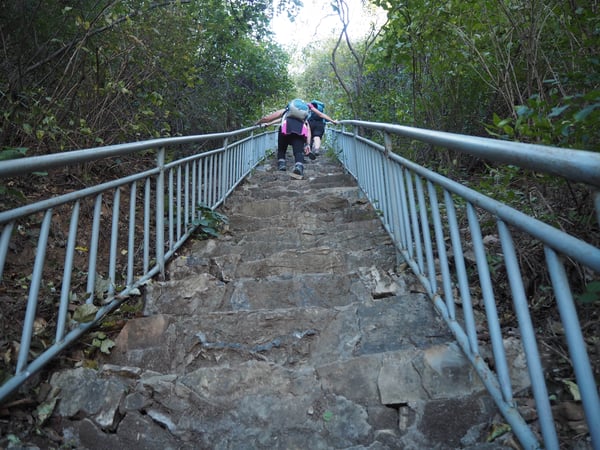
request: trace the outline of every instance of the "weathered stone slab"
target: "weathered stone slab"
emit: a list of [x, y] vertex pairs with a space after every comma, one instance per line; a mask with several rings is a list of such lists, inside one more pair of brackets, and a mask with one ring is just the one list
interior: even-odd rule
[[171, 322], [171, 316], [160, 314], [148, 317], [135, 319], [127, 322], [115, 341], [115, 345], [108, 359], [110, 363], [125, 366], [136, 366], [143, 367], [147, 370], [165, 371], [172, 367], [172, 355], [168, 350], [175, 346], [173, 332], [167, 332]]
[[317, 372], [325, 391], [340, 395], [344, 395], [349, 399], [365, 405], [381, 405], [378, 390], [377, 378], [381, 367], [382, 355], [370, 355], [341, 361], [335, 361], [330, 364], [318, 367]]
[[53, 389], [51, 396], [58, 398], [56, 412], [63, 417], [70, 418], [81, 415], [88, 416], [95, 424], [105, 429], [114, 430], [116, 422], [119, 405], [127, 390], [127, 385], [117, 378], [99, 378], [95, 370], [82, 368], [77, 368], [55, 373], [52, 377], [50, 383]]
[[420, 401], [468, 396], [481, 393], [484, 387], [473, 368], [454, 342], [439, 344], [423, 349], [415, 349], [408, 351], [390, 353], [384, 356], [378, 381], [381, 403], [389, 405], [401, 405], [406, 404], [413, 405]]
[[377, 378], [377, 385], [381, 404], [390, 406], [413, 405], [422, 400], [428, 398], [427, 391], [423, 386], [421, 377], [413, 362], [421, 357], [423, 352], [415, 347], [392, 353], [383, 356]]
[[424, 294], [413, 294], [395, 297], [389, 297], [358, 305], [357, 314], [361, 319], [362, 338], [356, 354], [364, 354], [393, 351], [412, 346], [422, 347], [429, 346], [435, 343], [444, 342], [454, 339], [445, 324], [435, 311], [431, 303]]
[[208, 273], [201, 273], [183, 279], [164, 282], [156, 282], [147, 284], [144, 297], [145, 301], [143, 313], [149, 315], [160, 313], [182, 315], [222, 310], [227, 309], [226, 296], [227, 284]]
[[364, 301], [370, 294], [358, 276], [354, 275], [343, 276], [331, 273], [322, 273], [309, 274], [301, 277], [290, 274], [279, 277], [270, 277], [258, 279], [240, 279], [233, 283], [233, 291], [229, 300], [231, 310], [243, 310], [293, 308], [314, 306], [319, 307], [331, 307], [347, 305], [354, 302]]

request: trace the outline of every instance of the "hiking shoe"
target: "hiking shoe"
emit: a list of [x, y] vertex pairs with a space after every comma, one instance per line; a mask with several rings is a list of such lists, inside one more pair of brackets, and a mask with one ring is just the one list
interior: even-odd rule
[[304, 149], [305, 155], [308, 156], [311, 160], [315, 160], [316, 159], [316, 155], [313, 151], [311, 147], [307, 144]]
[[313, 148], [311, 152], [311, 153], [315, 155], [315, 157], [320, 155], [320, 149], [318, 148]]
[[286, 171], [286, 164], [285, 160], [278, 160], [278, 170], [281, 171]]
[[291, 172], [291, 176], [297, 179], [302, 179], [303, 177], [304, 167], [303, 169], [303, 164], [299, 163], [296, 163], [292, 173]]

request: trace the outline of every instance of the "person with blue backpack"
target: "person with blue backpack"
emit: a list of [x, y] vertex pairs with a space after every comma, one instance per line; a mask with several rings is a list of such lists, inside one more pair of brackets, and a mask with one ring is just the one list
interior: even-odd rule
[[[313, 106], [309, 115], [308, 120], [311, 131], [311, 142], [310, 146], [312, 154], [316, 156], [319, 155], [323, 136], [325, 131], [325, 126], [328, 121], [337, 124], [337, 122], [324, 113], [324, 103], [317, 100], [313, 100], [309, 103]], [[314, 113], [315, 110], [321, 113], [321, 114]]]
[[284, 108], [271, 113], [263, 117], [256, 122], [256, 125], [268, 125], [281, 118], [278, 136], [278, 150], [277, 154], [278, 162], [278, 170], [282, 171], [286, 171], [286, 154], [288, 146], [292, 145], [295, 163], [291, 176], [298, 179], [302, 179], [304, 175], [304, 154], [313, 160], [317, 156], [311, 152], [310, 144], [311, 140], [311, 130], [307, 120], [309, 115], [313, 113], [321, 117], [326, 120], [332, 120], [327, 116], [322, 113], [311, 104], [307, 103], [300, 99], [294, 99]]

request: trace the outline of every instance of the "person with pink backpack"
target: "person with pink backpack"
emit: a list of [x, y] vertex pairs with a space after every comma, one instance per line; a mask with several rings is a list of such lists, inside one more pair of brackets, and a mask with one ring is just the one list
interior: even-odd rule
[[295, 163], [291, 176], [297, 179], [302, 179], [304, 175], [304, 157], [305, 155], [314, 160], [317, 156], [311, 152], [310, 141], [311, 143], [311, 131], [307, 119], [311, 112], [333, 122], [330, 118], [322, 113], [310, 103], [307, 103], [300, 99], [294, 99], [284, 108], [271, 113], [263, 117], [256, 122], [256, 125], [268, 125], [281, 118], [278, 136], [278, 170], [282, 171], [286, 171], [286, 154], [288, 146], [292, 145]]

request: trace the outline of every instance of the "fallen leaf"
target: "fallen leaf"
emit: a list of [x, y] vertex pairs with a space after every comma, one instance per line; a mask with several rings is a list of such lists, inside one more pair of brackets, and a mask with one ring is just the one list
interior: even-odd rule
[[41, 404], [36, 408], [35, 415], [37, 419], [39, 425], [43, 425], [47, 419], [51, 416], [55, 408], [57, 400], [57, 396], [48, 401]]
[[494, 424], [491, 431], [488, 436], [486, 440], [488, 442], [492, 442], [498, 438], [499, 437], [511, 431], [511, 428], [509, 424], [503, 424], [505, 423], [501, 424]]
[[568, 380], [562, 380], [563, 382], [567, 387], [573, 398], [573, 400], [577, 401], [581, 401], [581, 397], [580, 392], [578, 386], [575, 382]]
[[95, 317], [98, 309], [95, 305], [86, 303], [78, 306], [73, 314], [73, 320], [80, 323], [84, 323], [91, 322]]

